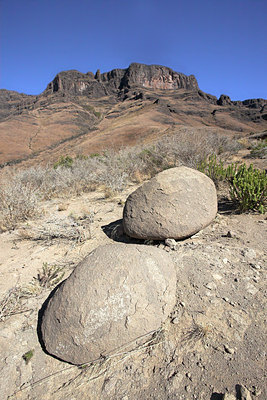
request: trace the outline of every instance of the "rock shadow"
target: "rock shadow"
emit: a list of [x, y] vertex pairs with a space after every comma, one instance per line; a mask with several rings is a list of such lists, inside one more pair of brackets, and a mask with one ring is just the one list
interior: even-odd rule
[[224, 394], [217, 393], [213, 393], [210, 399], [211, 400], [223, 400], [224, 396]]
[[[114, 221], [106, 225], [101, 226], [101, 228], [106, 235], [113, 240], [117, 242], [121, 242], [131, 244], [140, 244], [158, 246], [161, 244], [165, 244], [165, 239], [138, 239], [130, 237], [129, 236], [125, 234], [123, 227], [123, 221], [124, 220], [121, 219]], [[190, 238], [193, 235], [189, 235], [181, 239], [175, 239], [176, 243], [182, 242]]]
[[236, 205], [233, 201], [226, 197], [223, 197], [219, 199], [218, 204], [218, 211], [219, 213], [228, 215], [231, 214], [238, 214], [238, 210]]
[[123, 221], [124, 220], [121, 219], [114, 221], [106, 225], [101, 226], [101, 228], [106, 235], [113, 240], [117, 242], [129, 243], [136, 244], [144, 244], [145, 240], [132, 238], [128, 236], [124, 233], [123, 225]]
[[42, 334], [41, 328], [43, 316], [46, 309], [50, 300], [53, 296], [57, 290], [65, 281], [64, 279], [63, 281], [58, 284], [51, 292], [43, 304], [41, 308], [38, 313], [37, 326], [37, 334], [38, 340], [44, 353], [60, 361], [65, 362], [67, 362], [48, 352], [46, 349]]

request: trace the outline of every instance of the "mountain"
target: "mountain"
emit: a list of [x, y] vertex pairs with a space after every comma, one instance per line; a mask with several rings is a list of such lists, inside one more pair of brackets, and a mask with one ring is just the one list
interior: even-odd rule
[[17, 163], [26, 160], [31, 164], [56, 160], [61, 154], [85, 154], [98, 152], [107, 148], [152, 141], [166, 133], [171, 133], [183, 127], [204, 127], [235, 135], [245, 135], [251, 132], [256, 133], [267, 128], [267, 99], [252, 99], [241, 101], [233, 101], [226, 95], [221, 95], [219, 99], [200, 90], [196, 79], [193, 75], [187, 76], [164, 66], [133, 63], [126, 69], [117, 69], [101, 74], [99, 70], [94, 75], [91, 71], [85, 74], [75, 70], [60, 72], [40, 95], [28, 95], [4, 89], [0, 90], [0, 164]]

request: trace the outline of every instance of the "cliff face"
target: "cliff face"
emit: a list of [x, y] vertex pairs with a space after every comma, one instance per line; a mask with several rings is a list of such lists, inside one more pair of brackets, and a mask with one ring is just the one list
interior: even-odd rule
[[147, 88], [156, 89], [165, 89], [169, 90], [178, 89], [197, 90], [198, 88], [197, 80], [193, 75], [187, 76], [181, 73], [178, 73], [167, 67], [155, 65], [148, 65], [133, 63], [129, 67], [125, 72], [124, 76], [121, 83], [121, 87], [131, 87], [136, 85]]
[[193, 75], [187, 76], [181, 73], [178, 73], [167, 67], [155, 65], [148, 65], [133, 63], [126, 69], [115, 69], [109, 72], [101, 74], [99, 69], [95, 75], [91, 72], [84, 74], [74, 70], [70, 71], [66, 71], [59, 73], [49, 85], [43, 94], [62, 93], [74, 95], [84, 95], [97, 98], [107, 95], [111, 95], [118, 91], [131, 88], [136, 86], [145, 88], [171, 90], [179, 89], [198, 90], [197, 80]]

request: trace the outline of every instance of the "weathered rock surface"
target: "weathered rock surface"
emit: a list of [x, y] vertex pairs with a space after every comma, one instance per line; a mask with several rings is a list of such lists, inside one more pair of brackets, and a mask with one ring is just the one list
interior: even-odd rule
[[134, 340], [139, 337], [159, 328], [174, 306], [176, 290], [176, 273], [171, 259], [164, 251], [148, 246], [119, 244], [121, 245], [108, 245], [99, 247], [87, 256], [77, 267], [70, 276], [57, 290], [49, 302], [42, 321], [42, 335], [47, 351], [61, 359], [74, 364], [80, 364], [89, 362], [109, 353]]
[[149, 181], [144, 184], [129, 196], [124, 207], [123, 218], [123, 222], [125, 233], [131, 237], [142, 239], [151, 239], [160, 240], [168, 238], [181, 239], [192, 235], [205, 227], [215, 218], [217, 211], [217, 198], [215, 186], [211, 180], [205, 175], [198, 171], [185, 167], [177, 167], [161, 172]]
[[78, 95], [87, 95], [98, 98], [112, 93], [117, 90], [121, 90], [135, 86], [157, 89], [177, 89], [198, 90], [198, 85], [197, 80], [193, 75], [187, 76], [184, 74], [176, 72], [169, 68], [164, 66], [154, 65], [148, 65], [137, 63], [133, 63], [126, 69], [117, 69], [101, 74], [99, 69], [93, 77], [91, 73], [83, 74], [76, 70], [64, 71], [58, 74], [48, 86], [44, 94], [59, 92]]

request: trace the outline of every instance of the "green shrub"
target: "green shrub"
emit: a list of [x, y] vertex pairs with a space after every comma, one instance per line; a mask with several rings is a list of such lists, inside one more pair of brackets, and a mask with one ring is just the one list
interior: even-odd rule
[[199, 171], [204, 173], [213, 180], [216, 185], [218, 181], [222, 181], [226, 180], [228, 181], [232, 181], [232, 180], [236, 174], [237, 168], [237, 163], [229, 165], [225, 168], [222, 161], [221, 160], [217, 161], [217, 159], [216, 155], [210, 155], [209, 158], [206, 158], [199, 163], [197, 167]]
[[264, 213], [266, 209], [266, 191], [267, 177], [265, 172], [254, 168], [252, 164], [248, 167], [243, 163], [238, 169], [234, 177], [231, 182], [230, 193], [232, 200], [236, 202], [241, 212], [251, 210], [255, 210]]
[[67, 168], [71, 168], [73, 165], [73, 158], [67, 155], [65, 156], [61, 156], [59, 160], [53, 165], [53, 168], [56, 169], [59, 167]]
[[32, 350], [34, 349], [30, 350], [24, 354], [23, 353], [22, 357], [26, 364], [28, 364], [31, 359], [32, 358], [34, 354], [34, 350]]

